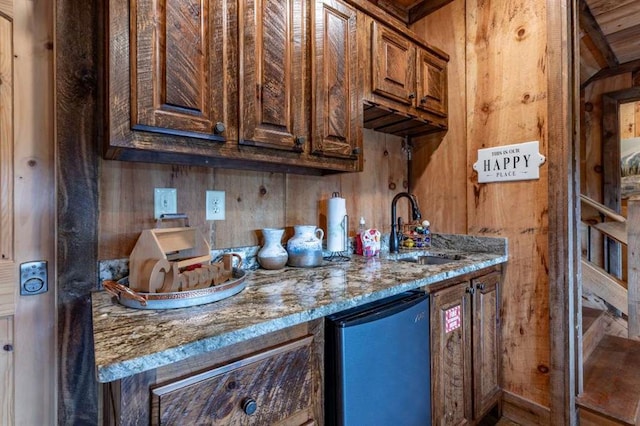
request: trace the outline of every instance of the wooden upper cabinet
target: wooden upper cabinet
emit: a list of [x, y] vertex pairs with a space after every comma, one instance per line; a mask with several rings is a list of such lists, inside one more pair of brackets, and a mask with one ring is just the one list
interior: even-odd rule
[[413, 105], [416, 96], [415, 89], [416, 79], [415, 72], [416, 68], [415, 63], [416, 49], [410, 41], [373, 20], [372, 25], [372, 54], [373, 76], [372, 88], [375, 93], [407, 105]]
[[168, 0], [161, 2], [150, 0], [139, 0], [132, 3], [131, 16], [132, 27], [131, 40], [131, 125], [133, 129], [164, 133], [186, 134], [192, 137], [224, 140], [220, 135], [224, 129], [223, 117], [224, 48], [221, 20], [225, 13], [223, 1], [195, 0]]
[[418, 56], [416, 100], [416, 107], [443, 117], [447, 117], [447, 62], [441, 58], [437, 57], [422, 49], [418, 49]]
[[326, 157], [354, 159], [361, 159], [362, 138], [361, 133], [361, 93], [359, 89], [356, 10], [341, 0], [315, 0], [315, 6], [312, 11], [312, 95], [312, 153]]
[[307, 42], [305, 30], [305, 3], [301, 0], [247, 0], [240, 3], [241, 13], [241, 20], [239, 24], [241, 30], [240, 49], [242, 56], [240, 63], [240, 75], [242, 79], [240, 86], [240, 143], [279, 149], [302, 151], [309, 130], [305, 123], [304, 97], [305, 93], [304, 81], [306, 76], [305, 55]]
[[370, 16], [364, 16], [358, 22], [358, 31], [365, 64], [362, 68], [363, 80], [363, 127], [400, 136], [418, 136], [446, 131], [448, 125], [447, 114], [447, 70], [448, 56], [420, 39], [418, 35], [407, 29], [390, 27]]

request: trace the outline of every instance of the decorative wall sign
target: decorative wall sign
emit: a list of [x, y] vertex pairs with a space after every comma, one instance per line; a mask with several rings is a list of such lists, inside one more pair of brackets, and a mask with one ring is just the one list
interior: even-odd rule
[[478, 149], [478, 161], [472, 166], [478, 173], [478, 183], [539, 179], [539, 167], [546, 162], [546, 158], [539, 153], [539, 141], [533, 141], [524, 143], [508, 145], [483, 149]]
[[448, 333], [457, 329], [461, 326], [461, 305], [457, 305], [451, 308], [450, 308], [445, 311], [445, 332]]

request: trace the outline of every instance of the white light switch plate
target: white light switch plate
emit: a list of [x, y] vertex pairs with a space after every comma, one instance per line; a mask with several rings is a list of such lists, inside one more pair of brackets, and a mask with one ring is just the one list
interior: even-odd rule
[[155, 188], [154, 193], [154, 218], [159, 219], [162, 214], [177, 214], [177, 190], [174, 188]]
[[225, 220], [225, 191], [206, 191], [206, 220]]

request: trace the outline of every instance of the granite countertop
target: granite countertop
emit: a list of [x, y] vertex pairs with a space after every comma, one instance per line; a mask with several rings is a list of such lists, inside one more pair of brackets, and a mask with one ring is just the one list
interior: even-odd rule
[[205, 305], [169, 310], [141, 310], [124, 307], [105, 291], [92, 293], [93, 334], [97, 377], [99, 382], [110, 382], [264, 334], [325, 316], [403, 292], [496, 265], [507, 261], [507, 244], [505, 239], [456, 235], [434, 235], [432, 247], [427, 252], [437, 254], [460, 254], [464, 258], [441, 265], [426, 265], [397, 261], [401, 257], [414, 257], [422, 253], [417, 251], [402, 252], [398, 254], [381, 253], [379, 257], [367, 258], [355, 255], [347, 262], [324, 262], [322, 266], [314, 268], [286, 268], [275, 271], [259, 269], [247, 272], [246, 287], [243, 291], [229, 298]]

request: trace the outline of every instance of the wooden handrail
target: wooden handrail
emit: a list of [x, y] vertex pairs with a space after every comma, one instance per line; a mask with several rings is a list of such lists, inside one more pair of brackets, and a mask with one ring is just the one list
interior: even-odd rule
[[628, 245], [628, 238], [627, 223], [624, 223], [611, 221], [609, 222], [602, 222], [590, 225], [605, 235], [623, 244]]
[[624, 223], [627, 219], [623, 216], [611, 209], [584, 195], [582, 193], [580, 196], [581, 202], [582, 202], [592, 207], [609, 218], [618, 222]]
[[581, 262], [582, 264], [582, 284], [585, 289], [603, 299], [612, 306], [619, 310], [624, 314], [628, 314], [628, 299], [626, 283], [612, 276], [604, 270], [583, 258]]

